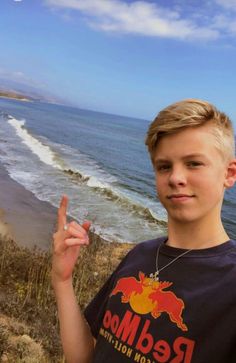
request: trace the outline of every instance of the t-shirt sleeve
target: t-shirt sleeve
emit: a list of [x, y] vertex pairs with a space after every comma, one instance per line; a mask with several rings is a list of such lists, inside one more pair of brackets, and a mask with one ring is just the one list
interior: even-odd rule
[[90, 327], [92, 333], [95, 338], [97, 338], [100, 327], [102, 323], [104, 311], [111, 291], [111, 289], [113, 278], [113, 274], [112, 274], [100, 290], [86, 308], [84, 312], [85, 319], [86, 319]]
[[95, 338], [97, 338], [99, 331], [103, 319], [109, 296], [114, 286], [116, 279], [117, 274], [124, 264], [128, 257], [132, 253], [132, 249], [123, 259], [115, 270], [110, 276], [103, 286], [86, 308], [84, 312], [85, 319], [86, 319], [90, 327], [92, 333]]

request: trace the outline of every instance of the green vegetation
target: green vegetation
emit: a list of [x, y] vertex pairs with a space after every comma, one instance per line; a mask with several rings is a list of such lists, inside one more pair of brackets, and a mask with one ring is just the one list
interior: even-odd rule
[[[1, 254], [0, 259], [0, 362], [20, 363], [60, 363], [64, 362], [59, 335], [59, 327], [55, 300], [50, 280], [51, 260], [51, 253], [36, 249], [32, 250], [18, 246], [14, 241], [7, 240], [2, 237], [0, 241]], [[91, 245], [83, 250], [76, 266], [73, 280], [78, 301], [83, 309], [130, 248], [132, 244], [106, 243], [94, 234], [90, 233]]]

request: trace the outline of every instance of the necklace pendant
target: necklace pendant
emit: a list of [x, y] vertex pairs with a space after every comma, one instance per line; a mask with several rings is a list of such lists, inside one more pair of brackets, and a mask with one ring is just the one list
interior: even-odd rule
[[159, 281], [159, 271], [157, 271], [159, 270], [155, 271], [155, 273], [151, 273], [149, 276], [152, 280], [157, 281]]

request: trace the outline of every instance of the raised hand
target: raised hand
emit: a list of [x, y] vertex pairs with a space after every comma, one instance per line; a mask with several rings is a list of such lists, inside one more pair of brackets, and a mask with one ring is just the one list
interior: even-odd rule
[[72, 273], [75, 265], [78, 258], [81, 246], [90, 244], [89, 243], [88, 231], [91, 223], [88, 221], [86, 221], [81, 225], [74, 221], [67, 223], [67, 212], [68, 200], [67, 196], [63, 196], [61, 200], [60, 206], [58, 210], [58, 224], [56, 233], [54, 233], [53, 238], [54, 241], [53, 246], [52, 273], [52, 277], [54, 281], [63, 282], [72, 278]]

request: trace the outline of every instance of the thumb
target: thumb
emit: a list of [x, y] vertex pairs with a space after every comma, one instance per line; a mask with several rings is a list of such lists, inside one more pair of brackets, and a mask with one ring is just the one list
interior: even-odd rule
[[91, 225], [91, 222], [86, 220], [85, 220], [82, 225], [83, 228], [88, 232]]

